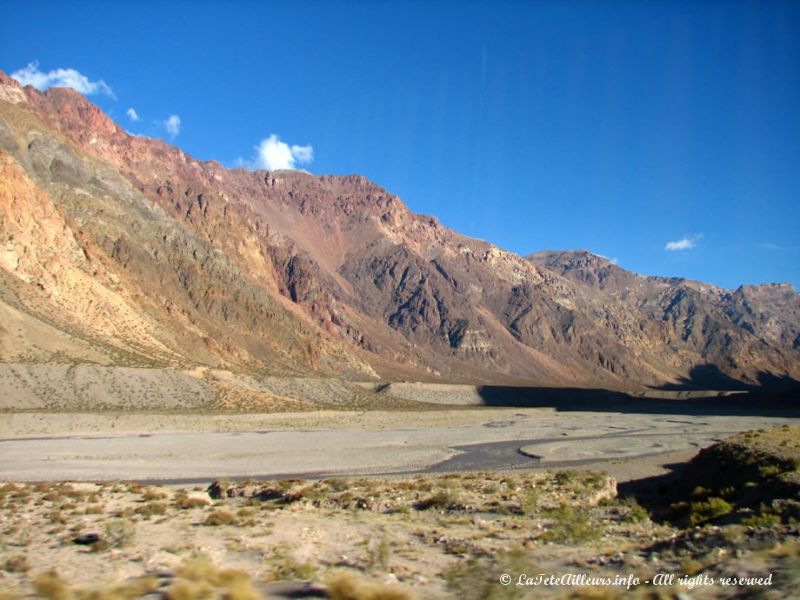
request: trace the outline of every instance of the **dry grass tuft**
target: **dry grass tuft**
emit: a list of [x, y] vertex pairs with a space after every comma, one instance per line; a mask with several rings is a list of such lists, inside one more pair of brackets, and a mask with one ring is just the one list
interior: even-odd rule
[[350, 573], [337, 573], [327, 580], [327, 589], [329, 596], [332, 600], [413, 600], [414, 596], [407, 591], [395, 586], [387, 586], [365, 581]]
[[246, 572], [232, 569], [218, 569], [206, 555], [197, 555], [183, 562], [176, 571], [177, 578], [167, 592], [167, 597], [171, 600], [194, 600], [200, 598], [224, 597], [228, 600], [261, 600], [262, 596], [253, 588], [250, 577]]

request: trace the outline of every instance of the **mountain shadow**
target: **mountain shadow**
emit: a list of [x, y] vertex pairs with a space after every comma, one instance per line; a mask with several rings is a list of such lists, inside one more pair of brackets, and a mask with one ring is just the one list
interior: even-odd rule
[[747, 383], [722, 372], [716, 364], [701, 364], [691, 368], [688, 377], [681, 377], [679, 383], [670, 383], [650, 388], [665, 391], [701, 391], [706, 390], [725, 391], [760, 392], [771, 392], [775, 393], [796, 391], [800, 391], [800, 381], [786, 375], [779, 375], [766, 371], [762, 371], [757, 374], [758, 384]]
[[[657, 397], [664, 390], [654, 391], [652, 396], [603, 389], [579, 388], [529, 387], [486, 385], [477, 387], [484, 406], [530, 408], [553, 408], [562, 412], [581, 411], [650, 414], [682, 414], [695, 416], [720, 414], [744, 416], [770, 415], [775, 416], [800, 416], [800, 393], [794, 388], [778, 393], [768, 392], [755, 385], [753, 389], [729, 390], [725, 393], [709, 392], [701, 396], [671, 398]], [[683, 392], [688, 388], [678, 388]]]

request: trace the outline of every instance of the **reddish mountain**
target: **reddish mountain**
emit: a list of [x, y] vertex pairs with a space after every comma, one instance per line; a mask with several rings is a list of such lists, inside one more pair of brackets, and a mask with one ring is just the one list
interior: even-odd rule
[[703, 383], [749, 384], [800, 378], [800, 299], [790, 286], [747, 287], [731, 292], [697, 282], [637, 276], [587, 252], [541, 253], [525, 259], [443, 227], [435, 218], [412, 213], [400, 199], [360, 176], [315, 176], [297, 171], [253, 172], [196, 160], [162, 141], [129, 135], [81, 95], [65, 88], [39, 92], [0, 74], [0, 242], [0, 359], [6, 363], [61, 362], [181, 368], [207, 366], [258, 374], [333, 374], [353, 379], [390, 378], [619, 387], [682, 386]]

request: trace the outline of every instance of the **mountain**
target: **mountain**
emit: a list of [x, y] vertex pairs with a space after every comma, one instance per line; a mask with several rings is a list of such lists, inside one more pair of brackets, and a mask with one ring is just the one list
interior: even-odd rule
[[230, 170], [213, 161], [199, 161], [160, 140], [131, 136], [77, 92], [54, 87], [43, 94], [0, 73], [0, 360], [7, 365], [62, 364], [168, 369], [184, 373], [206, 368], [263, 376], [326, 376], [354, 380], [401, 379], [622, 388], [710, 386], [715, 389], [800, 379], [800, 297], [789, 285], [749, 286], [730, 292], [708, 284], [635, 275], [589, 252], [543, 252], [524, 258], [443, 227], [434, 217], [415, 214], [398, 198], [360, 175], [314, 176], [304, 172]]

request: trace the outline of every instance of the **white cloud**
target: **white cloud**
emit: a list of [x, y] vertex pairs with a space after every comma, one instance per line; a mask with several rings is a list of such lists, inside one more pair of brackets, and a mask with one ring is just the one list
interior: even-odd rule
[[667, 242], [664, 249], [670, 251], [680, 251], [692, 249], [696, 247], [698, 242], [704, 236], [700, 235], [694, 235], [692, 236], [687, 236], [679, 240], [671, 241]]
[[780, 250], [784, 249], [780, 245], [770, 242], [762, 242], [760, 245], [761, 247], [766, 249], [775, 251], [776, 250]]
[[293, 170], [302, 165], [310, 164], [313, 160], [313, 147], [309, 145], [303, 146], [295, 145], [291, 146], [284, 142], [275, 134], [271, 134], [268, 138], [262, 140], [260, 144], [255, 147], [256, 153], [255, 158], [251, 161], [237, 161], [241, 165], [251, 169], [279, 170]]
[[607, 260], [615, 265], [618, 264], [618, 259], [609, 257], [608, 256], [596, 253], [592, 253], [596, 256], [603, 259]]
[[140, 120], [140, 118], [134, 108], [133, 109], [132, 107], [127, 109], [126, 113], [129, 118], [133, 121], [136, 122]]
[[24, 85], [31, 85], [41, 91], [54, 87], [64, 87], [71, 88], [85, 95], [103, 94], [115, 99], [114, 91], [102, 80], [92, 81], [75, 69], [58, 69], [45, 72], [40, 71], [38, 62], [31, 62], [27, 66], [12, 73], [12, 77]]
[[167, 119], [163, 123], [164, 127], [171, 138], [175, 138], [180, 132], [181, 126], [181, 118], [177, 115], [173, 114]]

